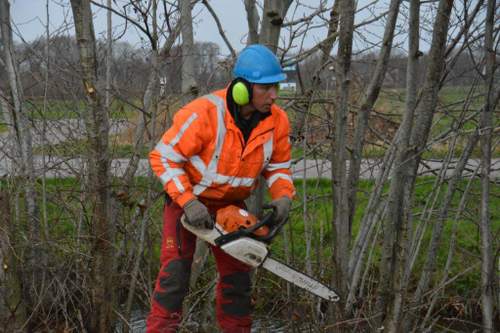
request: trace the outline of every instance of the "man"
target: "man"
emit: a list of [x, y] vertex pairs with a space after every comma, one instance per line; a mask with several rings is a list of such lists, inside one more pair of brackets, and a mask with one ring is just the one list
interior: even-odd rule
[[[269, 188], [275, 221], [279, 222], [287, 219], [293, 196], [295, 192], [290, 171], [291, 148], [289, 140], [289, 123], [286, 113], [274, 104], [278, 94], [279, 82], [286, 78], [276, 57], [267, 47], [256, 44], [245, 48], [238, 57], [233, 72], [235, 78], [227, 88], [199, 98], [180, 109], [175, 115], [172, 127], [165, 132], [162, 138], [150, 155], [150, 163], [153, 170], [160, 179], [168, 196], [163, 215], [164, 223], [161, 251], [161, 267], [152, 299], [152, 308], [147, 320], [147, 332], [174, 332], [182, 319], [182, 302], [188, 291], [190, 271], [197, 238], [178, 222], [183, 213], [191, 225], [201, 228], [212, 228], [214, 223], [212, 216], [219, 209], [231, 204], [245, 207], [243, 202], [257, 185], [258, 175], [263, 174]], [[229, 256], [218, 248], [212, 247], [219, 276], [216, 294], [216, 315], [219, 326], [225, 332], [251, 332], [251, 295], [250, 267]]]

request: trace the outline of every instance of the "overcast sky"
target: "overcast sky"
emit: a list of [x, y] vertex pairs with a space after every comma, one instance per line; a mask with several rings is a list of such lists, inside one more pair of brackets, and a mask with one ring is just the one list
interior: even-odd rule
[[[11, 14], [15, 30], [16, 40], [21, 41], [20, 36], [27, 41], [31, 41], [45, 34], [45, 25], [47, 21], [46, 12], [46, 6], [47, 0], [11, 0]], [[244, 47], [247, 30], [246, 15], [243, 0], [213, 0], [209, 1], [216, 12], [231, 43], [236, 50], [240, 50]], [[197, 4], [193, 10], [194, 20], [194, 37], [196, 41], [211, 41], [220, 45], [222, 54], [229, 53], [217, 29], [215, 22], [203, 5]], [[74, 35], [74, 30], [69, 0], [49, 0], [49, 9], [50, 31], [51, 35], [64, 34]], [[294, 43], [296, 47], [302, 46], [306, 48], [312, 47], [326, 36], [326, 28], [313, 26], [309, 28], [305, 38]], [[320, 0], [301, 0], [301, 6], [295, 7], [295, 1], [290, 8], [287, 19], [296, 19], [308, 14], [319, 7]], [[97, 36], [104, 38], [106, 26], [106, 11], [93, 6], [95, 32]], [[380, 12], [387, 9], [389, 0], [383, 0], [371, 8], [371, 12], [367, 10], [356, 14], [356, 22], [369, 18], [373, 11]], [[369, 29], [364, 32], [365, 38], [379, 41], [381, 38], [383, 22], [378, 22], [370, 25]], [[122, 38], [135, 46], [140, 46], [142, 33], [130, 27]], [[114, 34], [118, 35], [123, 31], [124, 21], [117, 16], [113, 16]], [[358, 2], [358, 9], [373, 1], [362, 0]], [[282, 32], [282, 37], [286, 40], [288, 34], [286, 30]], [[323, 22], [317, 21], [316, 26]], [[328, 1], [329, 5], [334, 1]], [[328, 18], [328, 12], [324, 18]]]

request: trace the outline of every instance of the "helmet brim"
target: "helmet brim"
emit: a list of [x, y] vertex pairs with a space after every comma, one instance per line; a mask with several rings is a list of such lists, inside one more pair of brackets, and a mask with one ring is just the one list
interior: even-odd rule
[[248, 80], [249, 82], [259, 84], [271, 84], [280, 82], [286, 80], [287, 76], [285, 73], [281, 73], [276, 75], [270, 76], [266, 76], [259, 79], [252, 80]]

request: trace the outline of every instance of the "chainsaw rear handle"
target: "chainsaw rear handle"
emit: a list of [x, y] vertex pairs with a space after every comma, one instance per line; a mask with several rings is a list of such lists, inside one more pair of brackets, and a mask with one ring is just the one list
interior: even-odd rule
[[272, 215], [273, 217], [273, 212], [269, 212], [271, 213], [266, 214], [262, 220], [265, 222], [264, 225], [267, 225], [269, 229], [269, 233], [268, 234], [264, 236], [260, 236], [254, 235], [251, 237], [259, 241], [264, 241], [262, 242], [270, 243], [273, 238], [277, 236], [278, 233], [284, 225], [288, 220], [288, 219], [283, 220], [282, 222], [277, 224], [273, 222]]
[[[256, 240], [261, 242], [270, 243], [273, 238], [277, 235], [279, 231], [286, 222], [286, 220], [278, 224], [274, 224], [272, 217], [274, 212], [270, 212], [264, 216], [261, 220], [254, 225], [247, 228], [242, 228], [236, 231], [228, 233], [219, 237], [215, 239], [215, 243], [217, 246], [221, 246], [239, 238], [244, 237], [248, 237]], [[263, 226], [268, 226], [269, 230], [268, 234], [264, 236], [258, 236], [254, 234], [254, 231]]]

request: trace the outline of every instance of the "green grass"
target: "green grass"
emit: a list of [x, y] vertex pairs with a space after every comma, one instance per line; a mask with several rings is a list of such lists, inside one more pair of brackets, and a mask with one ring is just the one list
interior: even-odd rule
[[[92, 207], [87, 206], [87, 202], [82, 195], [81, 188], [81, 179], [69, 178], [54, 178], [46, 179], [45, 185], [47, 202], [46, 208], [49, 234], [52, 240], [59, 242], [62, 247], [69, 246], [74, 246], [75, 237], [80, 227], [83, 231], [91, 228], [90, 223]], [[158, 192], [162, 192], [161, 184], [153, 179], [142, 177], [136, 177], [127, 195], [126, 208], [120, 204], [121, 209], [120, 214], [121, 218], [118, 222], [124, 225], [129, 222], [137, 203], [142, 199], [146, 190], [151, 182], [154, 182], [154, 189]], [[151, 210], [154, 221], [161, 223], [161, 212], [163, 204], [163, 200], [157, 200]], [[120, 190], [120, 182], [118, 178], [111, 178], [111, 187], [112, 197], [117, 197], [116, 193]], [[41, 202], [42, 182], [39, 178], [34, 185], [38, 193], [39, 205]], [[16, 184], [10, 183], [5, 180], [0, 180], [0, 189], [7, 190]], [[86, 236], [86, 230], [82, 232]]]
[[392, 118], [396, 121], [400, 121], [402, 113], [405, 107], [405, 89], [383, 89], [380, 93], [378, 98], [374, 106], [376, 110], [385, 114]]
[[[308, 196], [307, 202], [308, 222], [312, 228], [313, 248], [311, 254], [317, 275], [323, 269], [332, 272], [331, 259], [332, 229], [332, 216], [331, 181], [323, 180], [308, 180], [306, 184]], [[465, 214], [458, 221], [456, 253], [453, 260], [451, 275], [456, 274], [464, 270], [463, 263], [476, 261], [479, 255], [480, 234], [476, 222], [479, 215], [480, 191], [480, 181], [473, 181], [472, 195], [468, 200]], [[286, 232], [293, 236], [292, 255], [297, 265], [304, 264], [306, 250], [304, 236], [304, 228], [303, 210], [296, 209], [292, 212]], [[415, 187], [415, 224], [420, 224], [419, 215], [432, 189], [435, 177], [420, 177]], [[438, 271], [443, 267], [446, 261], [451, 234], [451, 230], [456, 208], [458, 207], [460, 190], [454, 198], [448, 219], [445, 226], [442, 238], [442, 245], [439, 249], [438, 256]], [[357, 195], [357, 207], [352, 228], [353, 235], [358, 234], [361, 219], [364, 213], [373, 185], [372, 181], [360, 181], [360, 190]], [[470, 273], [463, 276], [447, 288], [451, 294], [463, 295], [475, 291], [478, 286], [479, 269], [475, 269]], [[497, 234], [500, 230], [500, 187], [492, 190], [491, 205], [490, 205], [493, 234]], [[284, 249], [283, 238], [279, 237], [272, 245], [273, 252], [278, 256], [284, 258]], [[294, 207], [299, 207], [303, 199], [303, 182], [296, 179], [297, 197], [294, 203]], [[433, 225], [437, 218], [433, 216], [424, 235], [424, 247], [429, 243]], [[421, 269], [425, 258], [425, 250], [424, 253], [418, 256], [415, 268], [417, 272]], [[374, 262], [377, 263], [380, 259], [380, 247], [376, 246], [374, 254]], [[321, 224], [323, 224], [324, 236], [323, 243], [319, 245], [319, 239]], [[443, 188], [439, 196], [436, 213], [444, 195], [445, 188]], [[463, 189], [466, 185], [466, 181], [462, 181], [459, 188]], [[381, 245], [381, 237], [377, 244]], [[328, 263], [325, 268], [325, 258]]]
[[[128, 144], [126, 145], [116, 145], [111, 148], [112, 155], [116, 158], [130, 158], [132, 155], [133, 150], [133, 146]], [[139, 151], [141, 158], [148, 158], [148, 153], [149, 155], [150, 149], [147, 147], [143, 147], [141, 151]]]
[[5, 123], [5, 121], [3, 117], [3, 112], [1, 104], [0, 106], [0, 133], [3, 133], [8, 131], [8, 127]]
[[[313, 276], [329, 283], [334, 272], [332, 258], [333, 229], [332, 224], [333, 215], [331, 193], [331, 181], [319, 180], [295, 181], [297, 192], [289, 222], [284, 229], [290, 240], [287, 245], [291, 252], [291, 265], [300, 270], [305, 270], [305, 260], [306, 246], [304, 234], [304, 214], [301, 208], [304, 184], [307, 191], [307, 220], [313, 231], [311, 253]], [[92, 210], [82, 199], [80, 181], [74, 178], [47, 179], [47, 204], [48, 228], [52, 245], [50, 250], [53, 260], [59, 256], [66, 258], [73, 254], [81, 260], [81, 253], [87, 253], [89, 244], [87, 236], [91, 226], [89, 222]], [[464, 216], [456, 221], [458, 227], [456, 252], [452, 264], [450, 277], [461, 272], [472, 264], [479, 261], [480, 245], [480, 237], [477, 221], [480, 199], [480, 182], [474, 181]], [[283, 300], [286, 294], [286, 283], [270, 274], [259, 270], [256, 277], [259, 287], [255, 292], [257, 296], [256, 312], [263, 313]], [[149, 212], [148, 243], [147, 252], [144, 256], [151, 265], [150, 269], [154, 278], [158, 265], [161, 239], [163, 198], [159, 197]], [[453, 281], [444, 291], [443, 297], [470, 296], [477, 300], [480, 272], [479, 267]], [[118, 242], [129, 242], [130, 233], [135, 227], [130, 223], [137, 204], [119, 206], [116, 229]], [[360, 228], [360, 222], [366, 208], [374, 182], [361, 180], [357, 199], [357, 207], [352, 227], [353, 241]], [[442, 244], [438, 252], [437, 274], [433, 277], [437, 280], [446, 260], [454, 214], [459, 202], [458, 194], [453, 201], [451, 212], [444, 229]], [[429, 196], [433, 186], [434, 177], [423, 177], [418, 179], [415, 189], [415, 223], [419, 225], [418, 215]], [[148, 185], [153, 180], [156, 192], [161, 193], [161, 186], [158, 181], [138, 176], [127, 194], [127, 202], [138, 203], [143, 197]], [[491, 218], [494, 236], [500, 232], [500, 188], [492, 186]], [[425, 258], [425, 249], [431, 237], [431, 229], [437, 218], [433, 217], [424, 236], [423, 253], [418, 256], [414, 272], [417, 279]], [[283, 233], [273, 241], [271, 248], [272, 256], [282, 260], [286, 259]], [[377, 282], [378, 263], [380, 259], [381, 235], [375, 247], [371, 272], [373, 283]], [[202, 280], [212, 281], [214, 274], [213, 260], [209, 259], [209, 268], [204, 271]], [[112, 197], [117, 198], [119, 179], [112, 179]], [[80, 229], [82, 238], [77, 253], [75, 253], [77, 238]], [[0, 186], [5, 191], [9, 185], [6, 180], [1, 180]], [[466, 181], [462, 181], [458, 187], [462, 190], [466, 187]], [[323, 228], [323, 238], [320, 244], [320, 228]], [[41, 182], [37, 181], [37, 190], [41, 192]], [[416, 281], [414, 276], [410, 283], [412, 289]], [[300, 303], [300, 294], [296, 294], [296, 301]], [[437, 201], [439, 207], [443, 193]], [[130, 248], [136, 248], [131, 243]], [[81, 213], [85, 207], [85, 214]]]
[[[465, 109], [465, 117], [469, 116], [480, 109], [484, 103], [485, 97], [480, 94], [484, 94], [484, 87], [478, 86], [471, 93], [471, 87], [467, 86], [445, 86], [440, 90], [438, 98], [438, 110], [434, 117], [431, 132], [431, 136], [436, 136], [448, 130], [459, 121], [460, 113]], [[375, 105], [377, 111], [387, 114], [395, 121], [400, 122], [403, 113], [405, 109], [405, 97], [406, 93], [404, 89], [383, 89]], [[470, 120], [460, 125], [462, 131], [468, 131], [476, 128], [477, 122]]]

